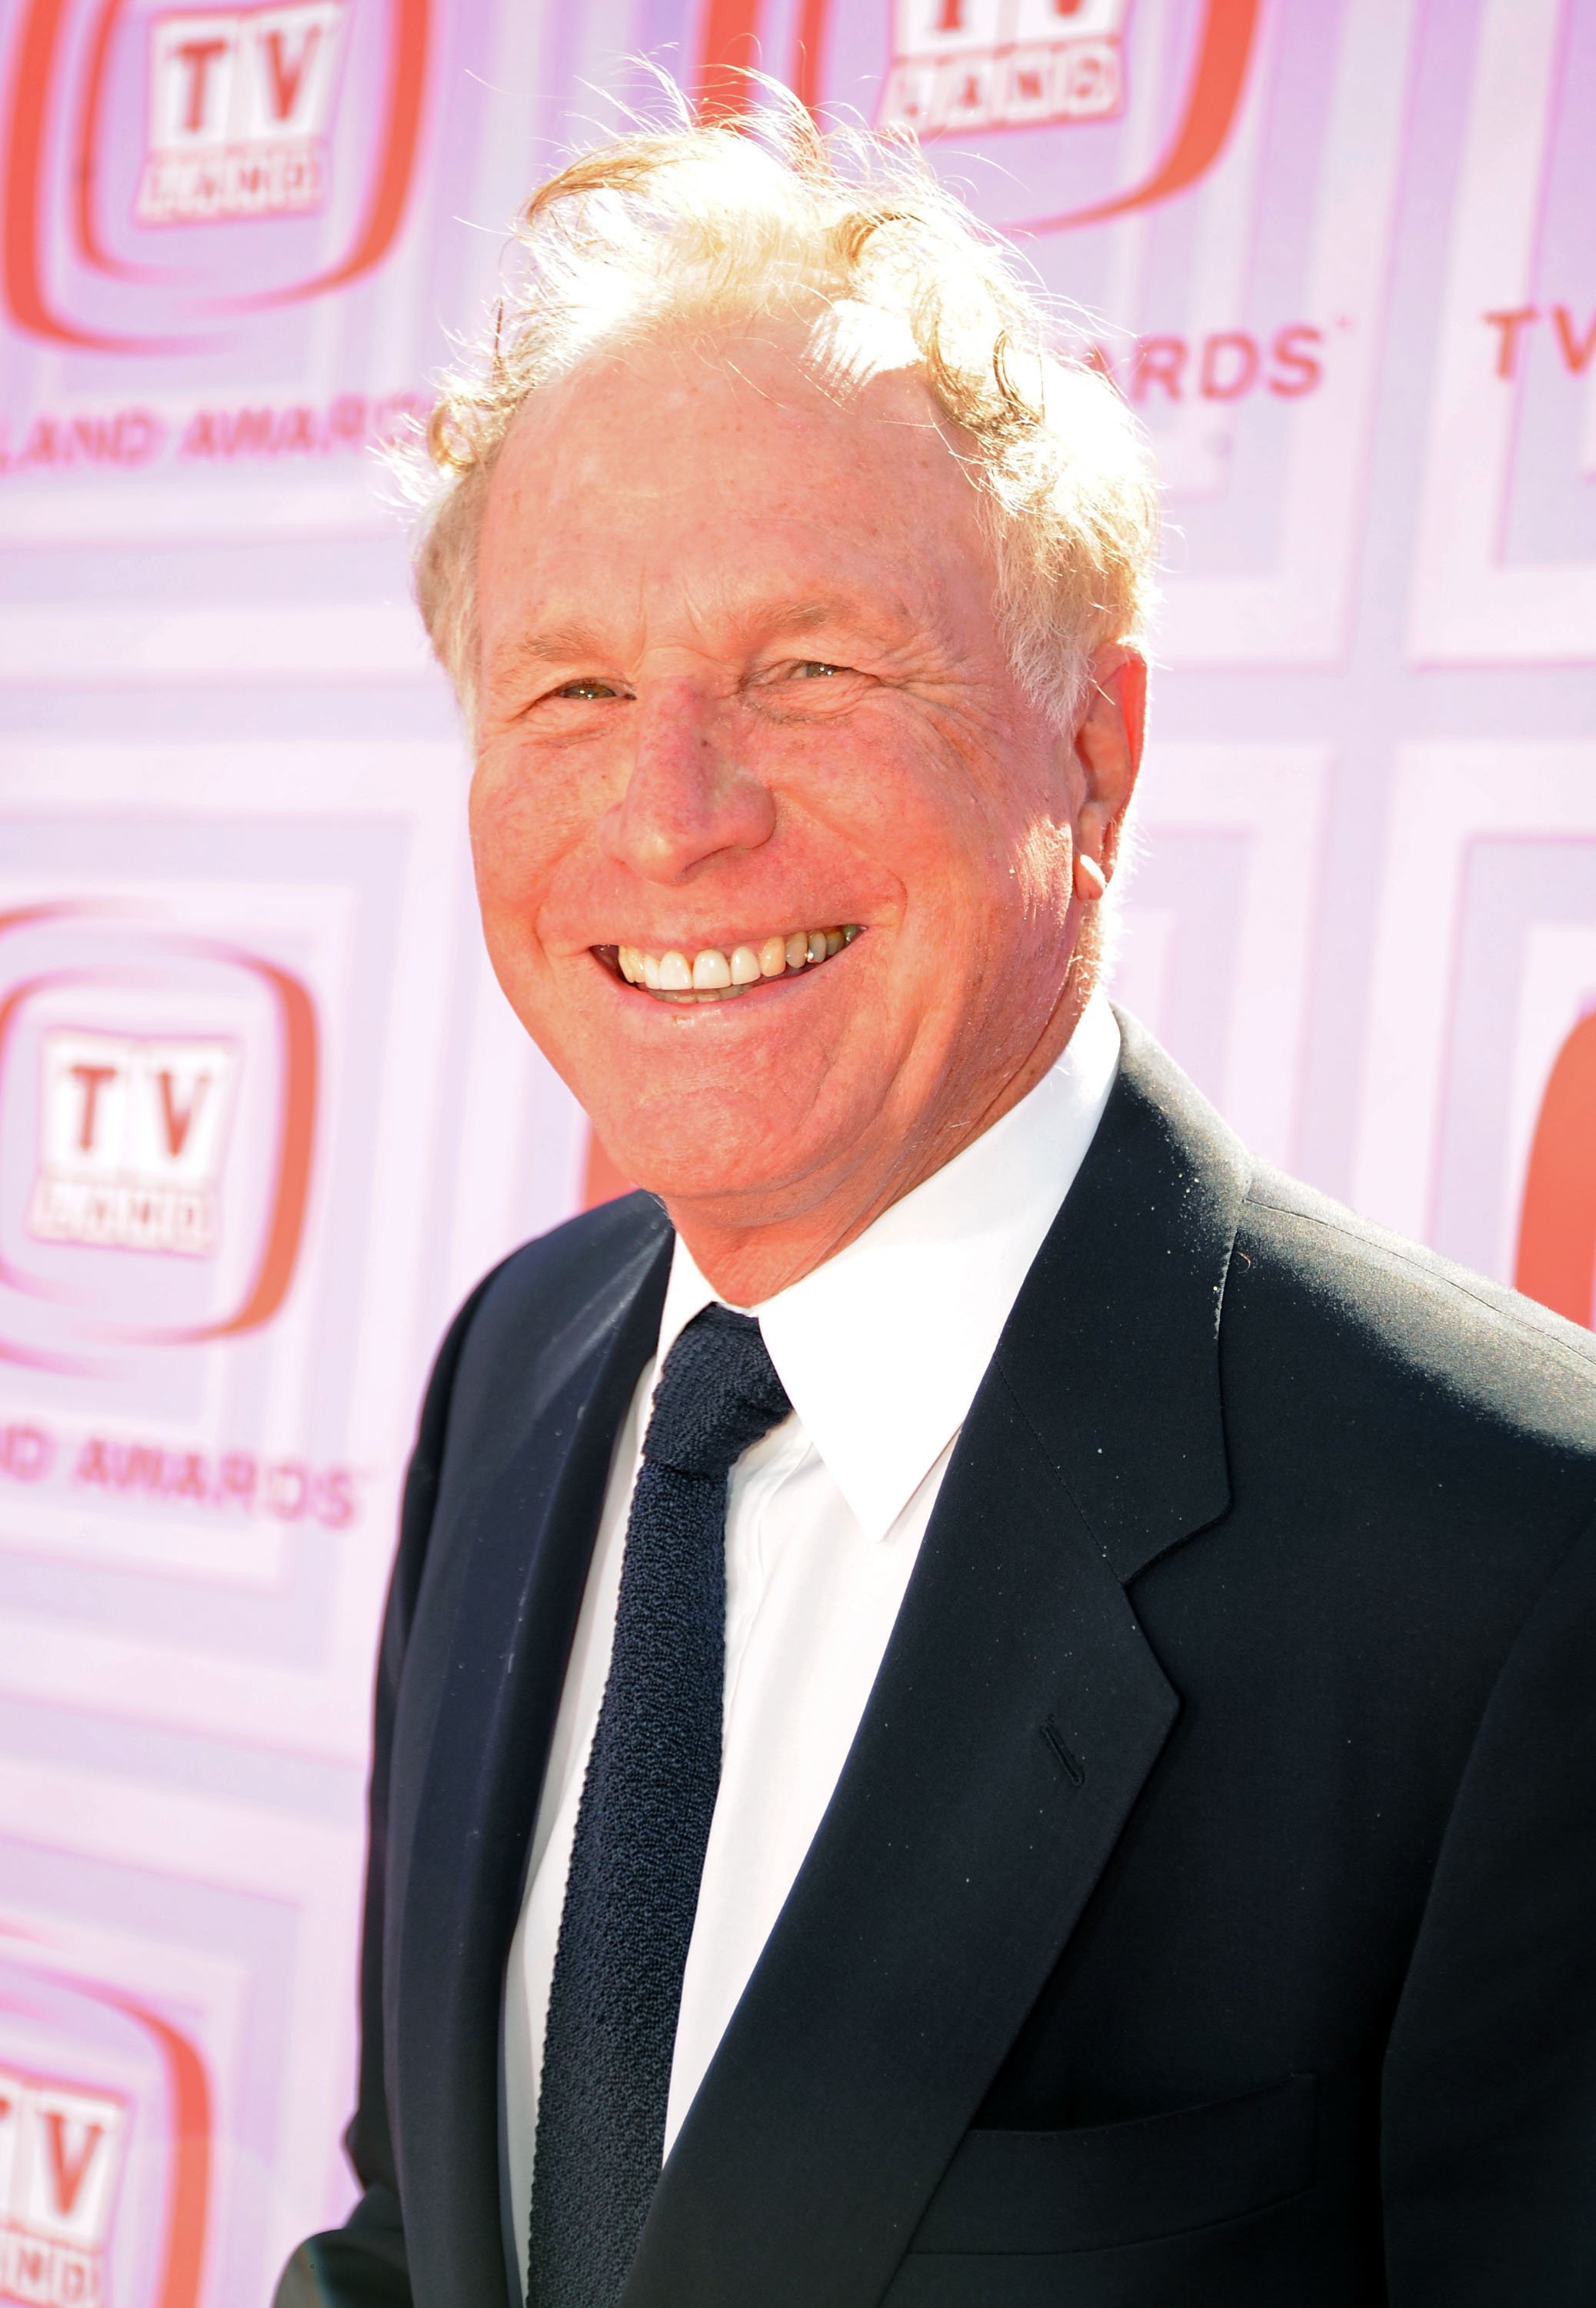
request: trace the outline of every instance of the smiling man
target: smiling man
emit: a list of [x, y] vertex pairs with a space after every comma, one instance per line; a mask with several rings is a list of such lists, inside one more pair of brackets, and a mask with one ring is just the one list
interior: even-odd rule
[[623, 141], [565, 171], [527, 211], [524, 283], [485, 364], [441, 403], [419, 598], [475, 732], [472, 836], [487, 945], [507, 996], [640, 1192], [528, 1245], [478, 1287], [444, 1342], [424, 1411], [380, 1664], [354, 2218], [295, 2255], [279, 2301], [467, 2308], [1572, 2308], [1596, 2295], [1596, 1926], [1590, 1799], [1596, 1392], [1587, 1338], [1262, 1169], [1101, 986], [1102, 924], [1141, 753], [1153, 497], [1134, 426], [1103, 381], [1060, 360], [1007, 265], [913, 162], [854, 140], [834, 163], [791, 118], [756, 138], [714, 126]]

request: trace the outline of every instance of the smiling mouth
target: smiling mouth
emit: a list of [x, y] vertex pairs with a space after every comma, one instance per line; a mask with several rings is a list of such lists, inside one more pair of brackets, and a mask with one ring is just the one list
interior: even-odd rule
[[730, 952], [709, 947], [690, 954], [674, 948], [656, 955], [630, 944], [593, 948], [603, 962], [630, 985], [663, 1001], [681, 1004], [734, 999], [761, 984], [820, 966], [860, 935], [860, 925], [771, 934], [759, 943], [737, 944]]

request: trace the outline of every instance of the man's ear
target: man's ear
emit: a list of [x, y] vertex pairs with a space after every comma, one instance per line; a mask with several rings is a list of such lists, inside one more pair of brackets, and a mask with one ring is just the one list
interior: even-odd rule
[[1124, 818], [1133, 795], [1141, 762], [1146, 722], [1147, 669], [1145, 655], [1134, 643], [1120, 642], [1099, 648], [1091, 659], [1085, 706], [1074, 739], [1082, 797], [1076, 821], [1077, 853], [1087, 875], [1094, 866], [1105, 886], [1114, 869]]

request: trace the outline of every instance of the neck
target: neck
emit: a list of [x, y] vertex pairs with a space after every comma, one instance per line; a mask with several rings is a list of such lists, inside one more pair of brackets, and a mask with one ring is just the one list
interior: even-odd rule
[[666, 1213], [704, 1277], [725, 1303], [744, 1308], [759, 1305], [822, 1265], [862, 1235], [887, 1210], [948, 1163], [1012, 1109], [1051, 1068], [1070, 1039], [1091, 993], [1091, 979], [1071, 969], [1045, 1029], [1025, 1059], [974, 1111], [935, 1124], [908, 1151], [898, 1140], [882, 1162], [862, 1164], [799, 1210], [773, 1214], [729, 1210], [721, 1197], [665, 1199]]

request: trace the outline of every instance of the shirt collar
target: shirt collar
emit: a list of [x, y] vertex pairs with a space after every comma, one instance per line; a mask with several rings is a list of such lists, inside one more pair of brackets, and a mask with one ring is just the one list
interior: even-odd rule
[[[1094, 993], [1059, 1061], [1017, 1105], [946, 1165], [890, 1207], [844, 1251], [754, 1309], [770, 1356], [806, 1433], [866, 1536], [882, 1539], [963, 1424], [1025, 1275], [1062, 1204], [1102, 1117], [1119, 1064], [1120, 1033], [1104, 995]], [[656, 1370], [685, 1325], [717, 1296], [677, 1236], [662, 1318]]]

